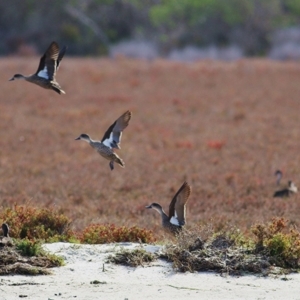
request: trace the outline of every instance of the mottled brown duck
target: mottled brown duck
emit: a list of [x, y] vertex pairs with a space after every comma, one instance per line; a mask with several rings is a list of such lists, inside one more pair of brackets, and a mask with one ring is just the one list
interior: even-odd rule
[[101, 141], [97, 141], [90, 138], [90, 136], [86, 134], [82, 134], [74, 140], [83, 140], [89, 143], [91, 147], [92, 147], [103, 157], [110, 161], [109, 165], [111, 170], [115, 169], [114, 168], [114, 162], [123, 167], [125, 166], [124, 162], [114, 151], [114, 149], [121, 149], [120, 146], [122, 134], [123, 130], [127, 127], [131, 118], [132, 114], [130, 111], [127, 111], [119, 117], [107, 130], [104, 135]]
[[161, 205], [157, 203], [153, 203], [145, 207], [149, 209], [151, 208], [157, 211], [161, 216], [162, 224], [163, 228], [170, 232], [174, 234], [178, 233], [183, 227], [186, 223], [186, 204], [189, 198], [191, 191], [190, 185], [186, 182], [184, 182], [171, 201], [169, 207], [169, 215], [166, 214]]
[[297, 193], [298, 191], [297, 187], [296, 186], [292, 181], [288, 181], [288, 187], [284, 189], [276, 191], [273, 196], [274, 197], [278, 197], [282, 198], [289, 197], [293, 194]]
[[56, 42], [52, 42], [40, 60], [39, 66], [37, 70], [34, 74], [27, 76], [20, 74], [16, 74], [9, 80], [12, 81], [18, 79], [22, 79], [40, 86], [46, 89], [51, 89], [60, 94], [66, 94], [62, 89], [57, 81], [56, 82], [55, 76], [66, 50], [66, 47], [64, 47], [60, 50], [58, 45]]

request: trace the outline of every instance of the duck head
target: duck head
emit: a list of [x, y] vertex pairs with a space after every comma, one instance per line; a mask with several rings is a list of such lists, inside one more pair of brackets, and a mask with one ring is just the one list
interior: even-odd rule
[[81, 134], [80, 136], [75, 139], [76, 140], [84, 140], [88, 142], [92, 141], [91, 140], [89, 136], [90, 135], [85, 134]]
[[160, 213], [163, 211], [162, 206], [157, 203], [153, 203], [145, 207], [148, 209], [152, 209], [151, 208], [159, 212]]
[[11, 81], [18, 79], [24, 79], [24, 76], [20, 74], [16, 74], [10, 79], [8, 80]]

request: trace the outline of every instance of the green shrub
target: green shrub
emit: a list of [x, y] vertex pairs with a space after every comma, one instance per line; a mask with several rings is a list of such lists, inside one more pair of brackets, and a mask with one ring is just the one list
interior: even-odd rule
[[288, 228], [287, 224], [287, 220], [280, 218], [273, 218], [271, 222], [267, 224], [259, 224], [252, 227], [252, 231], [255, 236], [256, 240], [256, 252], [264, 254], [270, 256], [270, 261], [274, 264], [281, 267], [290, 268], [300, 268], [300, 233], [294, 229]]
[[19, 252], [20, 251], [23, 256], [38, 256], [42, 254], [43, 252], [43, 250], [41, 246], [41, 242], [36, 240], [29, 240], [28, 238], [24, 238], [26, 239], [17, 240], [16, 244], [16, 248]]

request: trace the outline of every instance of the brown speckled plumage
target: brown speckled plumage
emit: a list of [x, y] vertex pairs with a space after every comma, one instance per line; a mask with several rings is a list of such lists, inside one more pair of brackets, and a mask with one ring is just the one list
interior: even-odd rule
[[99, 154], [105, 158], [110, 161], [109, 165], [112, 171], [114, 168], [114, 162], [123, 167], [125, 166], [124, 162], [114, 151], [114, 149], [120, 149], [121, 138], [122, 136], [122, 132], [128, 125], [131, 118], [132, 113], [129, 111], [127, 111], [119, 117], [108, 129], [105, 133], [101, 141], [97, 141], [93, 140], [86, 134], [82, 134], [75, 140], [84, 140], [90, 144]]
[[156, 210], [161, 215], [163, 228], [170, 232], [174, 234], [178, 233], [186, 223], [185, 218], [186, 220], [186, 204], [189, 198], [191, 191], [190, 185], [185, 181], [173, 198], [169, 206], [169, 216], [165, 213], [160, 204], [156, 203], [153, 203], [145, 208], [151, 208]]

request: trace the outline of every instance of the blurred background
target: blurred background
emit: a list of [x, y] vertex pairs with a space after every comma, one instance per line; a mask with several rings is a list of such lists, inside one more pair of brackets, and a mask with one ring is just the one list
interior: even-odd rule
[[43, 52], [51, 40], [55, 40], [68, 46], [68, 55], [85, 56], [111, 56], [122, 55], [131, 57], [151, 59], [161, 57], [181, 61], [191, 61], [204, 58], [231, 60], [243, 57], [260, 56], [276, 59], [300, 59], [300, 0], [180, 0], [41, 0], [37, 1], [31, 0], [0, 0], [0, 55], [19, 55], [28, 56]]

